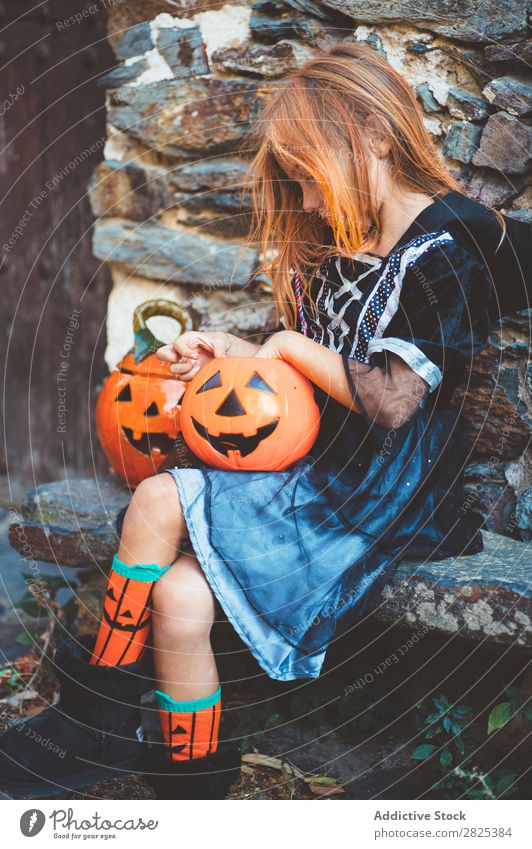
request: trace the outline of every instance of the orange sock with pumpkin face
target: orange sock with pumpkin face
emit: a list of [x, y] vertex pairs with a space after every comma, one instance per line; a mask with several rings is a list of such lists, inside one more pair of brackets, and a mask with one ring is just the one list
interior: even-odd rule
[[154, 564], [127, 566], [115, 555], [105, 592], [101, 623], [92, 653], [90, 664], [116, 666], [135, 662], [142, 656], [151, 626], [151, 596], [153, 585], [158, 578], [165, 573], [170, 566], [161, 568]]
[[180, 761], [202, 758], [217, 751], [221, 708], [221, 690], [219, 686], [217, 690], [213, 695], [192, 701], [180, 702], [175, 701], [162, 691], [156, 690], [155, 695], [158, 706], [159, 717], [163, 738], [168, 748], [168, 755], [171, 760]]

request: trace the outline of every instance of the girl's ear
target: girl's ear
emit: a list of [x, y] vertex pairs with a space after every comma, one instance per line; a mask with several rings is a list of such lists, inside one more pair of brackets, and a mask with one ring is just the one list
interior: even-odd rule
[[377, 158], [382, 159], [387, 157], [391, 148], [390, 134], [381, 118], [377, 116], [369, 115], [365, 120], [364, 124], [367, 144], [372, 152]]

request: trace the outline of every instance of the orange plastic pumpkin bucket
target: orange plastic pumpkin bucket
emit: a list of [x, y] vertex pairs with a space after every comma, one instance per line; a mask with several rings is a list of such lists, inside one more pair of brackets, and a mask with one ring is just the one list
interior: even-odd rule
[[214, 359], [205, 365], [188, 384], [181, 406], [181, 424], [182, 434], [189, 448], [206, 464], [222, 469], [245, 470], [283, 470], [306, 454], [317, 438], [320, 424], [320, 415], [311, 384], [297, 369], [282, 360], [253, 357], [229, 357]]
[[195, 328], [191, 314], [171, 301], [159, 299], [145, 302], [136, 308], [133, 320], [134, 346], [119, 363], [116, 370], [106, 380], [99, 395], [96, 407], [96, 426], [99, 439], [106, 456], [113, 469], [133, 488], [144, 479], [155, 474], [168, 455], [180, 430], [180, 414], [179, 403], [187, 386], [169, 371], [169, 364], [160, 361], [154, 352], [165, 343], [158, 341], [146, 324], [147, 319], [154, 316], [168, 316], [176, 319], [182, 332]]

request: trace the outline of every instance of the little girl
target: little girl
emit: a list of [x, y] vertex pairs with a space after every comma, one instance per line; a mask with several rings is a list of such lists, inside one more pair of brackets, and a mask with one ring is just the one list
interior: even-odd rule
[[[142, 768], [159, 798], [223, 798], [239, 773], [239, 751], [219, 738], [222, 695], [210, 639], [216, 600], [268, 676], [282, 681], [319, 676], [329, 644], [374, 606], [394, 566], [405, 556], [436, 558], [479, 551], [483, 544], [463, 505], [462, 477], [466, 455], [459, 416], [449, 405], [456, 387], [487, 340], [493, 289], [483, 250], [493, 252], [505, 237], [502, 216], [464, 197], [440, 160], [411, 87], [378, 53], [358, 43], [341, 43], [290, 73], [245, 140], [253, 150], [251, 187], [256, 226], [251, 238], [261, 245], [265, 271], [271, 276], [279, 318], [278, 327], [261, 346], [222, 332], [188, 332], [157, 352], [177, 377], [188, 382], [211, 357], [282, 358], [311, 379], [321, 411], [321, 432], [311, 452], [284, 472], [235, 472], [204, 468], [172, 468], [139, 484], [128, 507], [109, 579], [99, 634], [62, 642], [53, 658], [61, 683], [61, 701], [2, 736], [2, 792], [10, 797], [51, 795]], [[154, 686], [164, 745], [151, 747], [144, 758], [139, 713], [140, 696]], [[34, 742], [36, 732], [68, 750], [63, 760]], [[471, 236], [481, 231], [484, 246]]]

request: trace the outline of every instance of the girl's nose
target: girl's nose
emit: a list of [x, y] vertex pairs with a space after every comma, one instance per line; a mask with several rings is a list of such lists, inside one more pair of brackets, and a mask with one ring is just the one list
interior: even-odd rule
[[320, 207], [319, 197], [317, 196], [317, 192], [307, 184], [306, 186], [303, 182], [302, 186], [303, 198], [303, 210], [308, 213], [316, 212]]

